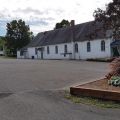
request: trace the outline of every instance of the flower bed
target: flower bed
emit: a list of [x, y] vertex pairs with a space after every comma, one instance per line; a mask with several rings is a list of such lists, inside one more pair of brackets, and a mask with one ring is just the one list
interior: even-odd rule
[[103, 99], [110, 100], [120, 101], [120, 87], [116, 87], [108, 84], [108, 79], [105, 78], [103, 79], [91, 82], [85, 84], [79, 85], [75, 87], [71, 87], [70, 90], [70, 92], [72, 95], [81, 96], [91, 97]]

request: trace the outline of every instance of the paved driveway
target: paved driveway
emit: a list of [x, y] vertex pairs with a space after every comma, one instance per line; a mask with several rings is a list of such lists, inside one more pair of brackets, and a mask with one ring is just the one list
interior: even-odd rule
[[98, 109], [94, 107], [90, 106], [82, 105], [81, 104], [77, 105], [66, 100], [64, 97], [62, 90], [65, 89], [70, 88], [68, 87], [76, 84], [98, 79], [104, 76], [106, 73], [108, 69], [108, 65], [107, 63], [76, 61], [54, 61], [56, 60], [51, 61], [47, 60], [43, 61], [35, 60], [20, 60], [4, 59], [0, 59], [0, 93], [9, 92], [13, 94], [9, 95], [4, 95], [0, 97], [0, 120], [84, 120], [82, 119], [88, 120], [92, 119], [93, 120], [118, 120], [120, 117], [119, 110], [105, 109]]
[[108, 70], [108, 66], [106, 63], [90, 62], [70, 61], [54, 61], [56, 60], [51, 61], [45, 60], [46, 61], [30, 60], [16, 60], [0, 59], [0, 87], [1, 91], [6, 91], [6, 90], [14, 92], [24, 91], [26, 90], [43, 89], [47, 90], [52, 89], [59, 89], [70, 86], [74, 84], [80, 83], [97, 79], [104, 76], [107, 70]]

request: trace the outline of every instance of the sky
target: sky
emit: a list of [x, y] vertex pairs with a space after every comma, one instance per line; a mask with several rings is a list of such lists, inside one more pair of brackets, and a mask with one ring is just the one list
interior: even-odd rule
[[0, 36], [4, 36], [6, 33], [6, 23], [8, 23], [16, 19], [16, 20], [21, 19], [25, 21], [30, 27], [31, 30], [34, 34], [35, 35], [40, 32], [54, 29], [55, 25], [57, 22], [61, 22], [64, 19], [71, 21], [71, 20], [75, 20], [75, 24], [78, 24], [89, 21], [94, 20], [93, 13], [97, 8], [100, 8], [105, 9], [105, 4], [107, 4], [113, 0], [0, 0]]

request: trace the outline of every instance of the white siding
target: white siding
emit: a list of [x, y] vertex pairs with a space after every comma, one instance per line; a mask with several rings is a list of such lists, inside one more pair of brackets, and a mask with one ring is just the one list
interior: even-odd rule
[[[72, 44], [71, 43], [67, 43], [65, 44], [61, 44], [53, 45], [49, 45], [49, 54], [47, 54], [47, 46], [44, 47], [44, 53], [43, 51], [44, 57], [42, 58], [47, 59], [72, 59], [72, 55], [68, 55], [68, 54], [65, 56], [64, 55], [64, 45], [67, 45], [67, 49], [68, 53], [73, 53], [72, 52]], [[55, 53], [55, 46], [58, 46], [58, 54]]]
[[38, 51], [38, 56], [37, 54], [38, 58], [38, 59], [42, 59], [41, 56], [41, 51]]
[[105, 51], [101, 51], [101, 41], [104, 39], [100, 40], [96, 40], [90, 41], [91, 45], [91, 51], [89, 52], [87, 52], [87, 42], [89, 41], [81, 42], [77, 43], [79, 44], [79, 58], [81, 59], [96, 58], [101, 58], [110, 57], [111, 55], [111, 51], [110, 47], [111, 39], [106, 39], [105, 42]]
[[35, 48], [33, 47], [29, 48], [28, 49], [28, 56], [31, 60], [33, 56], [35, 60], [36, 59], [39, 57], [35, 54]]
[[21, 58], [20, 53], [20, 51], [17, 51], [17, 57], [18, 59]]
[[17, 51], [17, 59], [24, 59], [25, 57], [20, 55], [20, 51]]
[[0, 51], [0, 55], [4, 55], [4, 51]]
[[[43, 51], [43, 59], [81, 59], [96, 58], [101, 58], [110, 57], [111, 55], [111, 51], [110, 47], [111, 39], [103, 39], [99, 40], [96, 40], [90, 41], [91, 45], [91, 51], [89, 52], [87, 52], [87, 42], [89, 41], [79, 42], [75, 42], [78, 43], [78, 53], [74, 53], [74, 48], [73, 50], [74, 43], [69, 43], [59, 44], [53, 45], [49, 45], [49, 55], [47, 52], [47, 46], [41, 46], [44, 48]], [[37, 55], [36, 53], [35, 55], [35, 48], [33, 47], [29, 48], [28, 49], [28, 54], [27, 52], [28, 58], [30, 58], [34, 57], [36, 59], [41, 59], [41, 51], [38, 51]], [[104, 40], [105, 42], [105, 51], [101, 51], [101, 41]], [[67, 53], [73, 53], [71, 54], [66, 54], [68, 55], [64, 56], [64, 46], [67, 45]], [[55, 46], [58, 46], [58, 54], [55, 53]], [[18, 51], [17, 55], [19, 59], [20, 57], [20, 53]]]

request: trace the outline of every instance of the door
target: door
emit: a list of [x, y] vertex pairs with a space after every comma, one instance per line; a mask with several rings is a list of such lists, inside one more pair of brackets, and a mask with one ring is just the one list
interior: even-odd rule
[[115, 48], [112, 48], [113, 53], [113, 57], [118, 57], [119, 55], [119, 53], [117, 47], [113, 47]]
[[41, 59], [43, 59], [43, 51], [41, 51]]

